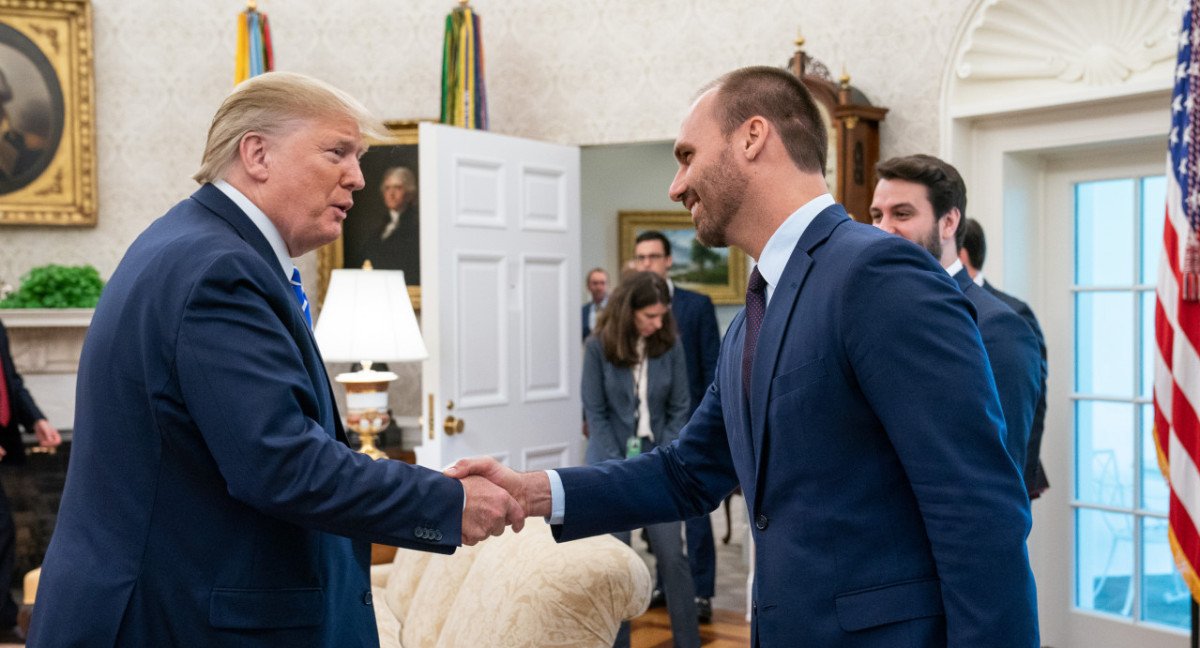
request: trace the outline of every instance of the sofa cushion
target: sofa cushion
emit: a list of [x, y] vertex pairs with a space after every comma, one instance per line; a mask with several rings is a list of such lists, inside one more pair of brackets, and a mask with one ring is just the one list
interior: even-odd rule
[[436, 644], [410, 643], [406, 631], [404, 645], [433, 645], [439, 648], [502, 646], [506, 648], [611, 647], [620, 623], [646, 611], [652, 591], [651, 576], [644, 562], [631, 548], [609, 535], [556, 544], [548, 525], [540, 518], [531, 518], [519, 534], [509, 530], [502, 536], [484, 541], [460, 589], [465, 594], [454, 598]]
[[[455, 601], [461, 591], [473, 596], [464, 586], [465, 579], [482, 547], [489, 543], [484, 542], [473, 546], [459, 547], [454, 554], [448, 555], [426, 553], [425, 567], [415, 588], [403, 617], [397, 616], [401, 620], [400, 643], [405, 646], [426, 647], [435, 645]], [[391, 591], [391, 580], [402, 574], [401, 578], [406, 579], [417, 572], [411, 565], [398, 572], [394, 571], [388, 583]], [[412, 564], [419, 564], [419, 560], [414, 559]], [[401, 594], [400, 603], [405, 598]]]

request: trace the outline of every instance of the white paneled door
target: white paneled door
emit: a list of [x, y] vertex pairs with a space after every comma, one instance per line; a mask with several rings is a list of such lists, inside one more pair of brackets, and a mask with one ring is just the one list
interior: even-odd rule
[[580, 464], [582, 449], [579, 380], [581, 365], [579, 287], [582, 283], [579, 264], [580, 228], [579, 149], [447, 126], [424, 123], [419, 130], [421, 223], [422, 331], [431, 356], [423, 365], [423, 444], [417, 448], [418, 463], [437, 470], [462, 457], [489, 455], [521, 471]]

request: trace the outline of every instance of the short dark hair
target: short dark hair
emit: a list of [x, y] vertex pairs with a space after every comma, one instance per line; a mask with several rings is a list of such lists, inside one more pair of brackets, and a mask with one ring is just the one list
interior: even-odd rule
[[671, 307], [671, 294], [665, 279], [651, 271], [638, 272], [623, 280], [609, 297], [608, 305], [601, 311], [592, 335], [600, 339], [607, 361], [616, 366], [622, 368], [632, 367], [640, 361], [637, 351], [637, 341], [639, 337], [634, 317], [636, 311], [655, 304], [661, 304], [667, 307], [663, 317], [663, 327], [646, 338], [645, 349], [648, 358], [660, 357], [674, 346], [676, 338], [676, 330]]
[[960, 221], [955, 233], [956, 246], [961, 249], [963, 242], [967, 198], [965, 184], [957, 170], [951, 165], [936, 157], [924, 153], [899, 157], [894, 157], [877, 164], [876, 169], [880, 179], [906, 181], [924, 185], [927, 189], [928, 198], [934, 210], [935, 218], [939, 220], [953, 208], [957, 208], [960, 213]]
[[671, 244], [668, 238], [662, 232], [653, 230], [649, 230], [638, 235], [635, 241], [635, 245], [647, 241], [656, 240], [661, 242], [664, 250], [664, 256], [671, 256]]
[[804, 85], [794, 74], [782, 69], [766, 66], [744, 67], [727, 73], [703, 88], [700, 95], [717, 87], [716, 107], [721, 133], [727, 137], [754, 115], [763, 117], [777, 129], [790, 158], [801, 171], [824, 175], [828, 140], [826, 127], [813, 97]]
[[977, 270], [982, 270], [986, 255], [986, 238], [982, 227], [975, 219], [964, 219], [964, 233], [961, 248], [967, 252], [968, 259], [973, 268]]

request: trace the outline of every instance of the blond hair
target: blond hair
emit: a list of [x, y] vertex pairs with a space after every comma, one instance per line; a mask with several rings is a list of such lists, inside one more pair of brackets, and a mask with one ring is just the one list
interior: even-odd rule
[[218, 109], [211, 123], [200, 169], [193, 177], [199, 183], [212, 182], [224, 178], [239, 154], [240, 141], [248, 132], [256, 132], [269, 137], [286, 131], [290, 122], [302, 119], [348, 118], [355, 120], [362, 135], [379, 139], [387, 137], [387, 130], [381, 122], [370, 114], [362, 104], [346, 93], [320, 80], [292, 72], [268, 72], [239, 83]]

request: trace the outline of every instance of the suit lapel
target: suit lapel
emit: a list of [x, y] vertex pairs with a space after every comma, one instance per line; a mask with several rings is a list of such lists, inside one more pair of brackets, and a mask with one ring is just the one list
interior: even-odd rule
[[801, 289], [813, 265], [811, 252], [828, 238], [836, 227], [849, 220], [842, 206], [835, 204], [825, 209], [812, 221], [801, 235], [767, 307], [756, 345], [750, 388], [750, 413], [756, 473], [760, 474], [766, 429], [766, 415], [770, 394], [770, 386], [776, 371], [783, 339], [791, 323]]
[[[282, 288], [290, 294], [292, 290], [290, 278], [284, 275], [274, 251], [260, 230], [241, 209], [228, 196], [211, 184], [205, 184], [193, 194], [192, 198], [216, 215], [230, 224], [242, 239], [248, 243], [271, 267], [278, 271], [274, 273], [280, 279]], [[317, 357], [325, 383], [329, 406], [334, 424], [333, 436], [344, 443], [348, 443], [340, 418], [331, 384], [312, 330], [307, 326], [302, 326], [310, 345]]]

